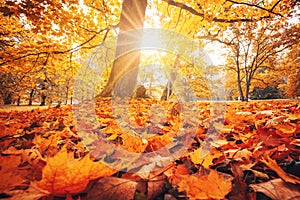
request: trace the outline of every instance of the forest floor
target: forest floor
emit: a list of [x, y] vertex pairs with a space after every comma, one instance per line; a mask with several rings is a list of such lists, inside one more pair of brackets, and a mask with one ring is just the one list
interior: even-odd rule
[[252, 199], [300, 199], [300, 106], [299, 101], [288, 100], [280, 101], [220, 102], [189, 102], [184, 104], [148, 99], [133, 100], [129, 103], [121, 100], [112, 101], [107, 98], [97, 100], [95, 109], [88, 104], [79, 106], [65, 105], [58, 108], [54, 106], [0, 106], [0, 199], [35, 199], [46, 200], [75, 199], [79, 200], [98, 199], [150, 199], [163, 200], [186, 199]]

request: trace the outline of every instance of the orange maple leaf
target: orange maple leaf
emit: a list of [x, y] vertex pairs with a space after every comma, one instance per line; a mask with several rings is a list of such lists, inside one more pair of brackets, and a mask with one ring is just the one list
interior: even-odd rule
[[[231, 180], [232, 182], [232, 177], [229, 175], [220, 173], [210, 169], [208, 174], [203, 174], [199, 172], [197, 174], [189, 175], [174, 175], [175, 179], [174, 180], [179, 187], [180, 192], [181, 191], [186, 191], [188, 197], [192, 199], [222, 199], [231, 191], [232, 187]], [[173, 181], [172, 182], [174, 185]]]
[[104, 164], [100, 162], [93, 162], [88, 155], [81, 159], [75, 159], [72, 153], [68, 153], [66, 147], [63, 147], [54, 157], [48, 158], [47, 164], [43, 169], [42, 176], [42, 180], [35, 182], [36, 186], [53, 194], [58, 195], [75, 194], [80, 192], [85, 189], [90, 180], [96, 179], [102, 177], [109, 176], [116, 172], [116, 170], [110, 168]]

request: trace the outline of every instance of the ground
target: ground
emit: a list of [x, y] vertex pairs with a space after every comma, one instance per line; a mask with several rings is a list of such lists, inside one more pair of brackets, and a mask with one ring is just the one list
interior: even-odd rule
[[[44, 106], [10, 106], [0, 107], [0, 172], [2, 179], [0, 186], [0, 198], [20, 199], [25, 196], [29, 199], [121, 199], [192, 199], [290, 199], [299, 197], [300, 185], [299, 164], [300, 108], [299, 101], [288, 101], [213, 102], [184, 103], [160, 101], [149, 99], [136, 99], [129, 102], [117, 99], [113, 102], [108, 98], [96, 100], [95, 109], [88, 104], [78, 107], [69, 105], [59, 108]], [[91, 107], [95, 111], [96, 117], [90, 112]]]

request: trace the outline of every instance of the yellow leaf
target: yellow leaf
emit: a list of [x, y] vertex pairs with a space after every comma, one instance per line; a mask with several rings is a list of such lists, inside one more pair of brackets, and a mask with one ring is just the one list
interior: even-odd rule
[[220, 157], [222, 154], [223, 153], [215, 152], [214, 154], [214, 147], [211, 151], [207, 150], [206, 150], [201, 147], [194, 151], [190, 156], [191, 159], [194, 164], [200, 164], [206, 168], [210, 168], [208, 167], [213, 163], [213, 159], [216, 158]]

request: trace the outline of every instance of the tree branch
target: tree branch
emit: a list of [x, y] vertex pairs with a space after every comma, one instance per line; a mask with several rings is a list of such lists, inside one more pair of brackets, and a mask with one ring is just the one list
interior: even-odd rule
[[[87, 40], [81, 44], [77, 46], [70, 49], [68, 49], [64, 51], [54, 51], [52, 52], [51, 53], [56, 54], [64, 54], [66, 53], [78, 51], [78, 50], [91, 41], [99, 34], [105, 31], [106, 31], [105, 35], [104, 36], [103, 41], [106, 39], [109, 31], [118, 27], [118, 25], [111, 25], [104, 29], [102, 29], [94, 34], [94, 35]], [[20, 60], [24, 58], [32, 56], [36, 56], [40, 55], [45, 54], [49, 55], [50, 53], [50, 52], [39, 52], [35, 53], [30, 53], [20, 56], [19, 57], [8, 60], [1, 63], [0, 62], [0, 66], [2, 66], [8, 63], [15, 61]]]
[[227, 0], [227, 1], [235, 4], [244, 5], [251, 7], [255, 7], [260, 9], [266, 11], [275, 15], [277, 15], [281, 17], [282, 17], [284, 16], [279, 13], [277, 13], [273, 12], [274, 9], [278, 4], [281, 0], [280, 0], [274, 4], [272, 8], [271, 9], [271, 10], [265, 8], [258, 5], [248, 3], [244, 2], [238, 2], [231, 0]]
[[[204, 18], [204, 14], [202, 13], [200, 13], [191, 7], [186, 5], [186, 4], [178, 2], [176, 2], [173, 0], [161, 0], [171, 5], [180, 8], [189, 12], [194, 15], [199, 16], [203, 18]], [[226, 23], [243, 22], [251, 22], [255, 21], [254, 19], [250, 18], [243, 18], [229, 19], [217, 18], [215, 17], [211, 20], [215, 22]], [[268, 15], [269, 16], [263, 16], [258, 19], [260, 20], [272, 17]], [[273, 12], [268, 11], [271, 13]]]

